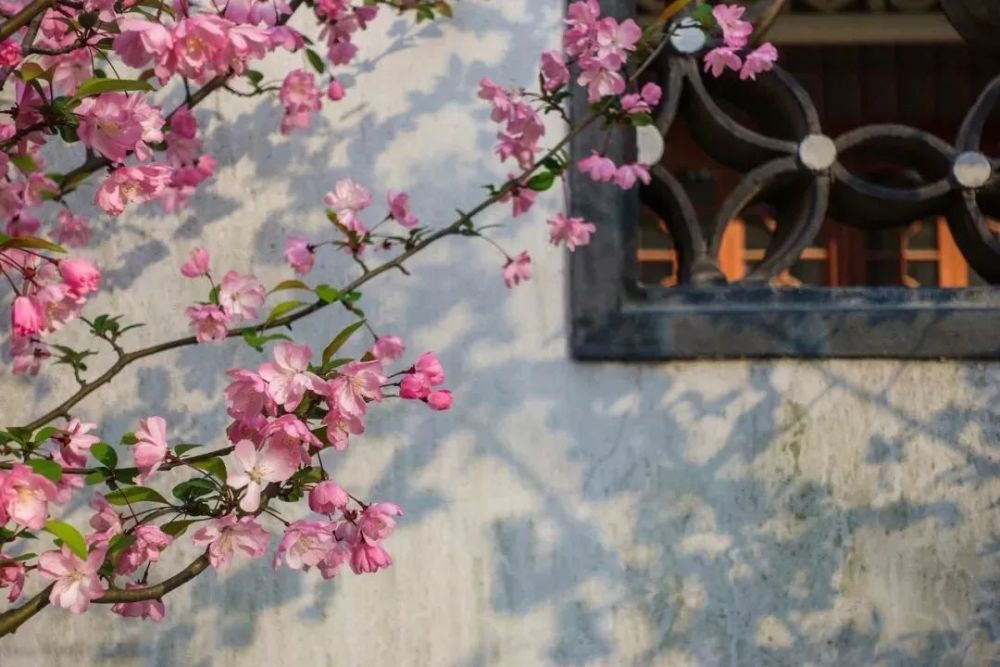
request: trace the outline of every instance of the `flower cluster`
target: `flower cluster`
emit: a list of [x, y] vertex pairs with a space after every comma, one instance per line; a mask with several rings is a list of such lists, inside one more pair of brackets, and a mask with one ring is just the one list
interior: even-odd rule
[[[198, 342], [219, 341], [226, 339], [230, 324], [257, 319], [257, 310], [263, 306], [266, 296], [264, 287], [254, 276], [242, 274], [235, 271], [228, 271], [217, 286], [212, 282], [213, 288], [210, 294], [210, 300], [187, 308], [186, 313], [192, 326], [195, 330]], [[206, 249], [196, 248], [190, 252], [188, 261], [181, 266], [180, 273], [188, 278], [207, 277], [211, 283], [209, 268], [210, 257]]]
[[711, 72], [713, 76], [718, 77], [728, 68], [738, 72], [741, 79], [756, 79], [757, 74], [770, 70], [777, 58], [777, 51], [771, 43], [767, 42], [740, 57], [748, 43], [753, 30], [753, 25], [742, 19], [746, 8], [736, 5], [718, 5], [713, 8], [713, 16], [722, 32], [723, 45], [713, 49], [706, 54], [704, 60], [705, 72]]

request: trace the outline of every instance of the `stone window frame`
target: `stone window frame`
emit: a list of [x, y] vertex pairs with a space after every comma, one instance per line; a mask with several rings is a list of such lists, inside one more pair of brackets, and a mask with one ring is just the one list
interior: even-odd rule
[[[1000, 290], [993, 287], [959, 289], [883, 287], [781, 289], [761, 284], [698, 284], [667, 288], [639, 284], [636, 246], [640, 201], [640, 190], [622, 191], [610, 185], [593, 183], [574, 169], [570, 175], [571, 213], [596, 222], [599, 230], [588, 246], [576, 250], [569, 258], [570, 353], [578, 360], [662, 360], [708, 358], [821, 358], [1000, 359]], [[609, 141], [594, 127], [576, 137], [570, 149], [575, 159], [599, 149], [619, 163], [634, 161], [638, 151], [634, 131], [616, 131]], [[813, 159], [825, 160], [826, 143], [802, 140], [797, 158], [805, 166]], [[634, 0], [601, 0], [603, 11], [620, 19], [634, 15]], [[587, 113], [587, 100], [576, 86], [571, 110], [576, 119]], [[950, 176], [954, 187], [965, 187], [958, 159]], [[985, 251], [997, 254], [1000, 268], [1000, 242], [983, 240]], [[1000, 160], [993, 160], [990, 178], [996, 178]], [[681, 215], [689, 212], [678, 210], [667, 213]], [[675, 242], [687, 243], [692, 240], [675, 238]], [[699, 272], [698, 265], [686, 270]]]

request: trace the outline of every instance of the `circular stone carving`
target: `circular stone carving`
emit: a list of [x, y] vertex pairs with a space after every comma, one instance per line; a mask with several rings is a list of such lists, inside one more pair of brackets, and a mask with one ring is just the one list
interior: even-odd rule
[[707, 39], [705, 32], [697, 21], [689, 17], [687, 17], [676, 23], [673, 29], [673, 33], [670, 37], [671, 44], [676, 51], [683, 54], [693, 54], [698, 52], [705, 46]]
[[658, 163], [662, 157], [665, 150], [665, 144], [664, 139], [659, 130], [653, 125], [639, 126], [636, 131], [637, 158], [638, 162], [649, 165], [654, 165]]
[[798, 156], [801, 163], [807, 168], [815, 172], [820, 172], [829, 169], [835, 162], [837, 158], [837, 151], [835, 143], [828, 136], [820, 134], [810, 134], [801, 141], [798, 148]]
[[992, 175], [992, 167], [988, 158], [979, 152], [968, 151], [960, 154], [955, 158], [952, 168], [953, 175], [958, 184], [965, 188], [970, 189], [980, 188], [988, 182]]

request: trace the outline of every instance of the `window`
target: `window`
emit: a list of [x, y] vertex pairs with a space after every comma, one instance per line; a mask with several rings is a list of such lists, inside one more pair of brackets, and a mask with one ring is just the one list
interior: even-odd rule
[[[577, 213], [600, 222], [593, 246], [575, 252], [571, 264], [572, 349], [578, 358], [639, 359], [742, 356], [973, 358], [999, 358], [1000, 296], [990, 284], [1000, 282], [1000, 104], [1000, 59], [974, 50], [959, 35], [975, 40], [983, 25], [959, 21], [954, 29], [939, 6], [967, 3], [975, 16], [977, 0], [802, 0], [790, 2], [771, 27], [769, 37], [779, 43], [781, 69], [750, 84], [730, 75], [718, 80], [702, 77], [697, 54], [664, 53], [653, 75], [666, 92], [655, 126], [615, 137], [608, 153], [620, 162], [663, 148], [651, 185], [640, 192], [621, 192], [573, 177], [573, 202]], [[581, 137], [574, 146], [577, 155], [589, 154], [595, 135]], [[632, 12], [634, 3], [621, 1], [621, 12]], [[640, 1], [655, 13], [662, 3]]]

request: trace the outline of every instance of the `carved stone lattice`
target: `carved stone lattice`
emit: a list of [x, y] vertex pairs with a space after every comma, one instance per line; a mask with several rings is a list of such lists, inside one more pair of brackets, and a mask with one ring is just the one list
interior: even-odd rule
[[[1000, 242], [987, 224], [987, 218], [1000, 218], [1000, 155], [990, 155], [981, 144], [985, 125], [1000, 103], [1000, 75], [990, 81], [966, 115], [952, 144], [924, 130], [899, 124], [880, 124], [858, 128], [834, 137], [827, 135], [815, 107], [803, 87], [781, 67], [753, 82], [742, 82], [733, 73], [716, 79], [701, 73], [700, 53], [686, 54], [675, 49], [662, 57], [659, 79], [665, 95], [656, 119], [656, 129], [665, 136], [680, 117], [703, 151], [715, 161], [741, 174], [741, 179], [718, 210], [707, 228], [695, 218], [694, 209], [677, 177], [660, 164], [652, 168], [653, 183], [642, 191], [641, 199], [667, 223], [676, 247], [680, 283], [711, 284], [723, 281], [718, 261], [726, 226], [746, 208], [763, 202], [773, 208], [777, 225], [763, 259], [742, 278], [747, 282], [769, 282], [791, 267], [817, 235], [827, 216], [847, 225], [863, 228], [905, 227], [920, 218], [944, 216], [965, 259], [985, 281], [1000, 284]], [[875, 155], [912, 173], [917, 181], [901, 185], [872, 180], [851, 171], [840, 157], [855, 154]], [[738, 108], [752, 122], [740, 122], [725, 110]]]

